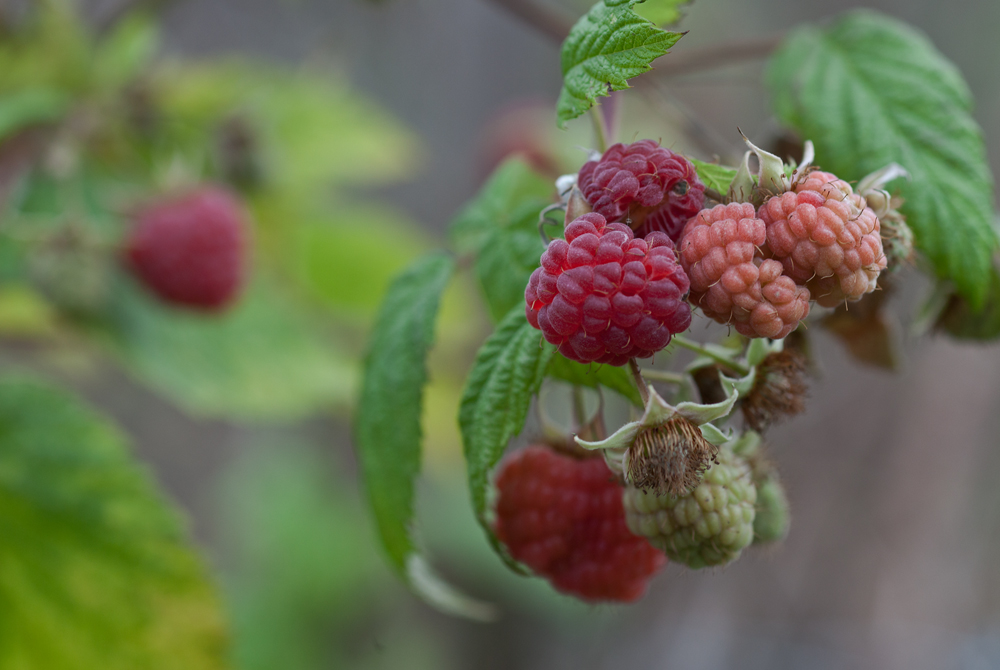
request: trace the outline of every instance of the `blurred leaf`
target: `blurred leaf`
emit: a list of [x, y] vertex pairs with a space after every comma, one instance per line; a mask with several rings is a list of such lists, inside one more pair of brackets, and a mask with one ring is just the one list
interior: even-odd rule
[[631, 380], [630, 376], [623, 367], [593, 364], [585, 365], [568, 359], [557, 352], [552, 358], [545, 375], [574, 384], [596, 388], [603, 386], [617, 392], [638, 407], [642, 407], [643, 403], [638, 390]]
[[415, 163], [417, 144], [415, 138], [386, 112], [350, 88], [344, 81], [325, 72], [321, 74], [309, 71], [291, 72], [268, 64], [236, 61], [222, 64], [180, 65], [162, 71], [158, 80], [164, 114], [173, 119], [178, 132], [187, 133], [189, 145], [204, 146], [219, 120], [238, 112], [249, 119], [251, 125], [259, 134], [268, 175], [276, 187], [294, 192], [325, 187], [333, 183], [347, 185], [383, 183], [409, 175]]
[[33, 87], [0, 95], [0, 141], [26, 127], [58, 120], [69, 108], [70, 100], [68, 96], [57, 90], [46, 87]]
[[692, 158], [688, 158], [695, 167], [699, 177], [708, 188], [713, 189], [719, 193], [725, 195], [729, 189], [732, 181], [735, 177], [737, 170], [726, 166], [713, 163], [708, 163]]
[[147, 16], [140, 14], [133, 14], [118, 22], [111, 33], [104, 37], [96, 47], [92, 65], [98, 84], [104, 88], [111, 90], [129, 83], [136, 78], [152, 59], [159, 45], [159, 36], [157, 25]]
[[345, 408], [352, 401], [356, 375], [354, 363], [331, 347], [304, 315], [296, 310], [293, 303], [262, 282], [256, 282], [230, 311], [216, 316], [170, 308], [128, 283], [123, 283], [116, 298], [108, 334], [113, 349], [133, 374], [192, 414], [202, 416], [220, 416], [256, 421], [296, 419], [322, 409]]
[[986, 302], [981, 310], [973, 310], [968, 301], [956, 294], [951, 294], [937, 319], [935, 327], [958, 339], [988, 341], [997, 339], [1000, 335], [1000, 272], [994, 267], [991, 272], [990, 285]]
[[532, 271], [539, 266], [541, 255], [545, 248], [538, 231], [539, 212], [552, 201], [554, 193], [551, 181], [536, 173], [522, 159], [514, 158], [503, 163], [480, 190], [475, 199], [467, 205], [451, 224], [451, 239], [460, 253], [474, 253], [476, 257], [475, 269], [494, 320], [499, 322], [514, 305], [523, 303], [525, 289]]
[[600, 0], [572, 28], [561, 48], [561, 64], [564, 82], [557, 104], [557, 116], [560, 127], [565, 127], [566, 122], [581, 115], [591, 108], [599, 96], [609, 96], [609, 90], [629, 89], [628, 80], [651, 69], [651, 62], [666, 53], [682, 37], [682, 33], [668, 32], [660, 29], [631, 9], [638, 0]]
[[345, 478], [330, 476], [338, 470], [315, 449], [282, 443], [279, 448], [256, 448], [242, 454], [225, 476], [219, 493], [222, 510], [222, 528], [230, 558], [226, 583], [233, 616], [236, 661], [243, 670], [268, 670], [281, 667], [303, 670], [346, 666], [339, 649], [330, 643], [330, 631], [341, 629], [371, 613], [384, 588], [380, 588], [381, 568], [364, 515]]
[[0, 668], [57, 668], [61, 670], [128, 669], [134, 668], [192, 670], [226, 667], [226, 635], [213, 590], [207, 582], [200, 562], [186, 546], [180, 522], [158, 492], [145, 471], [133, 461], [120, 434], [65, 392], [34, 381], [8, 378], [0, 381], [0, 524], [3, 540], [0, 550], [0, 594], [5, 608], [0, 623]]
[[37, 293], [24, 285], [0, 285], [0, 335], [19, 337], [48, 337], [57, 333], [56, 316], [52, 306]]
[[634, 7], [634, 11], [639, 15], [647, 19], [657, 26], [666, 26], [678, 23], [682, 16], [681, 7], [685, 5], [689, 4], [690, 0], [640, 0], [638, 4]]
[[493, 533], [488, 516], [489, 474], [505, 451], [510, 440], [522, 431], [533, 397], [537, 392], [555, 351], [553, 346], [541, 340], [541, 334], [527, 322], [523, 309], [519, 304], [509, 312], [479, 351], [463, 395], [459, 417], [468, 471], [469, 487], [476, 516], [497, 553], [511, 569], [520, 572], [524, 571], [511, 557]]
[[794, 32], [775, 56], [767, 72], [779, 118], [815, 143], [819, 164], [846, 180], [856, 180], [894, 161], [907, 168], [913, 180], [896, 183], [905, 201], [902, 210], [922, 252], [931, 260], [939, 277], [951, 279], [975, 309], [986, 301], [997, 238], [993, 228], [993, 178], [987, 164], [981, 131], [971, 115], [972, 99], [959, 71], [935, 49], [925, 36], [905, 24], [870, 11], [854, 11], [829, 28], [805, 27]]
[[414, 481], [420, 471], [422, 438], [421, 423], [424, 388], [427, 382], [426, 357], [433, 340], [435, 323], [442, 294], [454, 271], [454, 260], [445, 253], [435, 253], [418, 260], [396, 279], [390, 287], [378, 315], [369, 347], [355, 422], [355, 437], [364, 480], [383, 546], [393, 567], [426, 601], [449, 613], [481, 619], [486, 613], [482, 605], [475, 603], [438, 581], [420, 555], [413, 537], [414, 507]]

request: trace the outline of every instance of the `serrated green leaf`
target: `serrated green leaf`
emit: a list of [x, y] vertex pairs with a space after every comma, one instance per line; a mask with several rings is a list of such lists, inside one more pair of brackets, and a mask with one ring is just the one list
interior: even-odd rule
[[472, 253], [476, 255], [475, 269], [494, 321], [499, 321], [516, 305], [523, 302], [524, 291], [532, 271], [539, 266], [541, 255], [545, 248], [538, 232], [538, 217], [541, 210], [552, 201], [553, 189], [551, 181], [537, 174], [522, 159], [514, 158], [502, 163], [475, 197], [452, 222], [450, 233], [453, 244], [460, 253]]
[[805, 27], [792, 34], [772, 60], [767, 76], [779, 118], [815, 143], [818, 163], [844, 179], [856, 180], [894, 161], [910, 172], [913, 180], [895, 182], [906, 201], [902, 209], [920, 247], [940, 277], [951, 279], [976, 309], [986, 300], [997, 237], [993, 229], [993, 179], [987, 163], [981, 131], [971, 115], [972, 101], [967, 87], [957, 69], [939, 53], [925, 36], [905, 24], [870, 11], [857, 11], [828, 28]]
[[103, 329], [113, 352], [120, 357], [128, 371], [194, 415], [227, 417], [255, 421], [290, 420], [327, 408], [346, 409], [353, 399], [357, 370], [353, 361], [323, 337], [315, 324], [287, 298], [263, 281], [258, 281], [227, 313], [208, 315], [167, 307], [129, 281], [117, 286], [111, 317]]
[[422, 440], [421, 420], [427, 375], [426, 358], [432, 343], [441, 297], [454, 272], [455, 264], [451, 255], [437, 252], [419, 259], [392, 283], [380, 309], [369, 345], [354, 431], [363, 478], [383, 546], [393, 568], [427, 602], [446, 612], [478, 619], [492, 618], [492, 608], [468, 599], [437, 578], [420, 555], [414, 536], [414, 482], [420, 471]]
[[402, 573], [408, 557], [417, 551], [410, 529], [413, 518], [414, 479], [419, 474], [422, 436], [420, 424], [424, 389], [427, 382], [426, 355], [433, 341], [435, 323], [442, 294], [454, 271], [454, 260], [446, 254], [437, 253], [419, 259], [392, 283], [380, 309], [370, 342], [355, 422], [355, 434], [363, 476], [383, 544], [395, 568]]
[[634, 7], [634, 11], [654, 24], [661, 27], [675, 24], [679, 22], [682, 16], [681, 6], [689, 4], [690, 0], [640, 0], [639, 4]]
[[603, 386], [617, 392], [638, 407], [643, 407], [643, 403], [638, 390], [632, 382], [628, 373], [621, 367], [594, 364], [586, 365], [571, 360], [558, 353], [553, 356], [546, 372], [547, 376], [565, 381], [574, 384], [596, 388]]
[[515, 571], [522, 571], [492, 532], [488, 516], [489, 475], [503, 454], [510, 440], [522, 431], [533, 397], [537, 392], [556, 348], [542, 339], [540, 332], [528, 323], [522, 307], [516, 306], [502, 320], [495, 331], [478, 352], [461, 401], [459, 420], [464, 446], [470, 492], [476, 516], [498, 555]]
[[561, 48], [561, 63], [564, 82], [557, 104], [557, 116], [560, 127], [589, 110], [599, 97], [609, 95], [609, 90], [622, 90], [629, 87], [628, 80], [650, 70], [652, 61], [665, 54], [682, 37], [682, 33], [664, 31], [631, 9], [638, 0], [601, 0], [573, 26]]
[[18, 378], [0, 380], [0, 586], [4, 614], [0, 619], [0, 669], [37, 668], [131, 670], [205, 670], [227, 668], [226, 635], [215, 594], [205, 578], [203, 566], [186, 545], [182, 525], [142, 467], [134, 462], [120, 433], [65, 392], [42, 383]]
[[708, 163], [692, 158], [687, 158], [695, 166], [698, 176], [707, 187], [714, 190], [721, 194], [725, 195], [729, 189], [731, 184], [737, 173], [737, 169], [714, 163]]

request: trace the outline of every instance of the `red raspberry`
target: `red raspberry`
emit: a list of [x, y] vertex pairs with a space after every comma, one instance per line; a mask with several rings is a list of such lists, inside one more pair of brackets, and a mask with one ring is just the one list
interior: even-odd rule
[[623, 488], [613, 478], [603, 458], [577, 459], [557, 453], [544, 446], [531, 446], [512, 455], [503, 462], [496, 483], [499, 493], [495, 531], [513, 557], [550, 581], [557, 590], [591, 601], [635, 601], [644, 594], [649, 579], [666, 564], [666, 557], [643, 538], [632, 534], [627, 527], [622, 500]]
[[834, 306], [848, 299], [855, 300], [875, 289], [877, 278], [887, 264], [882, 245], [879, 220], [873, 210], [867, 207], [863, 197], [853, 193], [851, 186], [831, 173], [814, 171], [802, 182], [793, 186], [793, 190], [771, 198], [762, 205], [758, 214], [767, 226], [767, 244], [772, 256], [782, 262], [786, 274], [800, 284], [808, 284], [815, 300], [824, 306]]
[[527, 318], [564, 356], [583, 363], [596, 362], [622, 366], [632, 357], [650, 357], [669, 343], [672, 334], [686, 330], [690, 324], [690, 308], [683, 298], [689, 288], [688, 278], [677, 262], [673, 244], [665, 234], [654, 231], [645, 240], [635, 238], [631, 229], [620, 223], [607, 224], [602, 215], [591, 213], [575, 219], [565, 229], [566, 240], [554, 239], [541, 257], [541, 266], [532, 273], [525, 293]]
[[703, 207], [705, 186], [700, 180], [693, 165], [683, 157], [674, 153], [651, 140], [642, 140], [629, 145], [617, 144], [610, 147], [599, 160], [585, 163], [578, 175], [578, 186], [594, 210], [609, 221], [629, 223], [636, 231], [637, 237], [645, 237], [649, 232], [658, 231], [664, 232], [675, 242], [687, 221]]
[[166, 302], [211, 311], [220, 311], [235, 299], [244, 284], [247, 261], [247, 226], [242, 208], [233, 196], [217, 187], [204, 186], [180, 196], [147, 205], [135, 215], [135, 224], [126, 243], [127, 261], [137, 277], [150, 289]]
[[705, 315], [723, 324], [732, 324], [739, 333], [749, 337], [782, 338], [789, 334], [808, 313], [810, 292], [782, 273], [782, 264], [775, 260], [763, 260], [761, 249], [765, 242], [766, 232], [764, 221], [756, 217], [753, 205], [748, 203], [734, 203], [703, 210], [685, 226], [680, 244], [680, 260], [691, 281], [691, 302], [701, 307]]

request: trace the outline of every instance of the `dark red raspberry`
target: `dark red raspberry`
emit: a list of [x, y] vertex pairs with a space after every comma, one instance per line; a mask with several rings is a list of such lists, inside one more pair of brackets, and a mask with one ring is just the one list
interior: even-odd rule
[[247, 268], [247, 226], [243, 209], [236, 199], [227, 192], [215, 186], [203, 186], [180, 196], [156, 202], [142, 208], [135, 216], [135, 224], [126, 243], [127, 261], [134, 273], [150, 289], [166, 302], [211, 311], [220, 311], [236, 298], [243, 285]]
[[549, 580], [557, 590], [591, 601], [635, 601], [645, 593], [649, 579], [666, 564], [666, 557], [643, 539], [628, 531], [622, 500], [623, 488], [614, 479], [602, 458], [578, 459], [557, 453], [544, 446], [532, 446], [511, 455], [502, 465], [496, 483], [499, 493], [495, 531], [515, 559], [527, 565], [537, 574]]
[[599, 160], [586, 162], [579, 172], [578, 186], [595, 211], [611, 222], [626, 222], [635, 230], [638, 237], [644, 237], [651, 231], [665, 232], [675, 243], [687, 221], [703, 207], [705, 186], [700, 180], [693, 165], [683, 157], [674, 153], [651, 140], [642, 140], [628, 145], [618, 143], [610, 147]]
[[690, 284], [675, 255], [673, 243], [664, 233], [653, 232], [645, 240], [635, 238], [631, 229], [620, 223], [607, 224], [601, 214], [589, 213], [567, 224], [564, 239], [553, 240], [541, 257], [541, 266], [532, 273], [525, 293], [527, 318], [564, 356], [583, 363], [593, 362], [623, 365], [632, 357], [650, 357], [669, 343], [672, 334], [686, 330], [691, 323], [690, 307], [684, 299]]

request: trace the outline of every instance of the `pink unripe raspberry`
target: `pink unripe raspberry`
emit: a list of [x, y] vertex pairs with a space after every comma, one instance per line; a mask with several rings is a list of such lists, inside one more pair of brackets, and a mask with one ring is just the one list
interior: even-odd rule
[[495, 532], [513, 557], [550, 581], [556, 589], [589, 601], [611, 601], [630, 602], [638, 599], [645, 593], [649, 579], [666, 564], [666, 557], [645, 539], [632, 534], [627, 527], [622, 499], [623, 487], [615, 481], [603, 458], [576, 459], [542, 446], [532, 446], [512, 454], [502, 465], [496, 480], [498, 492]]
[[808, 284], [815, 300], [824, 306], [835, 306], [846, 299], [855, 300], [875, 289], [878, 276], [887, 265], [880, 234], [880, 223], [874, 211], [866, 206], [864, 198], [854, 193], [849, 184], [830, 173], [815, 171], [808, 174], [805, 180], [794, 185], [792, 190], [768, 199], [757, 213], [767, 226], [767, 246], [773, 258], [782, 261], [786, 274], [800, 284]]
[[766, 238], [765, 222], [757, 217], [751, 203], [734, 203], [703, 210], [685, 226], [680, 243], [680, 260], [691, 281], [691, 303], [701, 307], [705, 315], [723, 324], [730, 324], [740, 333], [748, 337], [782, 338], [789, 334], [808, 313], [810, 292], [784, 274], [781, 262], [761, 257]]
[[705, 187], [698, 177], [695, 168], [688, 160], [651, 140], [642, 140], [631, 144], [616, 144], [610, 147], [599, 160], [586, 162], [579, 172], [578, 186], [594, 210], [611, 222], [627, 222], [641, 238], [654, 231], [665, 232], [672, 240], [676, 241], [685, 223], [700, 210], [703, 204]]
[[128, 265], [144, 284], [166, 302], [207, 311], [220, 311], [235, 300], [243, 286], [247, 269], [248, 230], [243, 209], [233, 196], [218, 187], [203, 186], [180, 196], [146, 205], [135, 214], [135, 224], [128, 237], [125, 251]]
[[595, 362], [622, 366], [632, 357], [650, 357], [669, 343], [672, 334], [686, 330], [690, 324], [690, 307], [683, 298], [689, 288], [688, 278], [677, 262], [673, 244], [665, 234], [656, 232], [643, 239], [635, 238], [631, 229], [620, 223], [608, 224], [602, 215], [590, 213], [576, 219], [566, 226], [565, 239], [552, 240], [541, 258], [541, 266], [532, 273], [525, 294], [527, 319], [566, 357], [584, 363]]

